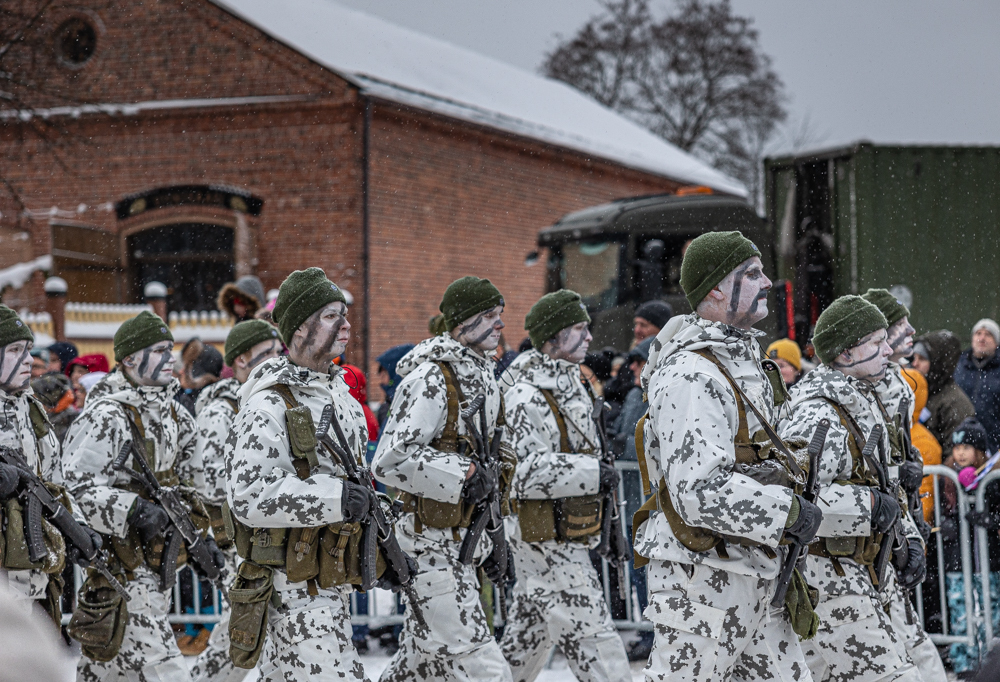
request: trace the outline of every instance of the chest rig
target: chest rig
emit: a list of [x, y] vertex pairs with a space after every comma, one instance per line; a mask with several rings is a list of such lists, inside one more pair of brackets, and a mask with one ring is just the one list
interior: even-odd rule
[[[798, 491], [805, 483], [805, 474], [786, 443], [779, 436], [720, 361], [709, 351], [704, 349], [693, 352], [713, 363], [730, 385], [736, 400], [738, 416], [738, 427], [734, 438], [735, 464], [734, 471], [764, 483], [777, 485]], [[727, 543], [748, 547], [759, 547], [768, 558], [776, 558], [776, 552], [770, 547], [746, 538], [724, 535], [708, 529], [687, 524], [676, 510], [668, 491], [665, 477], [661, 476], [654, 496], [650, 480], [644, 445], [644, 428], [648, 412], [638, 421], [635, 434], [636, 447], [644, 495], [650, 496], [633, 517], [633, 546], [636, 531], [654, 510], [661, 512], [667, 520], [675, 537], [687, 549], [694, 552], [706, 552], [714, 549], [720, 558], [728, 559]], [[763, 368], [772, 386], [779, 381], [781, 390], [774, 392], [776, 406], [782, 404], [787, 395], [777, 367], [772, 361], [766, 360]], [[748, 405], [761, 425], [761, 429], [750, 436], [746, 413]], [[636, 568], [648, 563], [648, 558], [635, 554]]]

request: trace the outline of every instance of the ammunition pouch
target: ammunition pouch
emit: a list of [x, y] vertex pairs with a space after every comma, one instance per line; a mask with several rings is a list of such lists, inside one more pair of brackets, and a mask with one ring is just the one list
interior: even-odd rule
[[417, 532], [422, 532], [423, 527], [442, 529], [448, 529], [467, 528], [470, 524], [475, 507], [467, 503], [464, 499], [460, 499], [458, 503], [448, 503], [439, 501], [405, 492], [401, 492], [399, 498], [402, 503], [402, 512], [416, 514]]
[[[144, 563], [152, 572], [157, 573], [161, 569], [166, 543], [164, 534], [159, 534], [143, 542], [138, 530], [129, 525], [124, 538], [113, 536], [103, 535], [105, 546], [111, 549], [124, 570], [129, 574]], [[191, 521], [203, 537], [207, 537], [207, 532], [212, 523], [208, 509], [194, 489], [186, 486], [178, 486], [178, 493], [188, 508]], [[156, 472], [157, 479], [161, 481], [161, 485], [177, 485], [177, 476], [172, 472]], [[181, 542], [176, 563], [178, 567], [185, 565], [189, 558], [185, 544]], [[143, 499], [149, 499], [143, 494]]]
[[227, 526], [224, 520], [223, 513], [221, 505], [210, 505], [206, 504], [205, 508], [208, 514], [210, 521], [210, 526], [216, 543], [220, 549], [225, 549], [233, 546], [233, 537], [228, 533]]
[[231, 606], [229, 627], [230, 645], [230, 656], [235, 666], [245, 670], [254, 668], [260, 656], [266, 636], [268, 623], [268, 606], [275, 601], [277, 595], [274, 590], [273, 579], [273, 569], [245, 560], [240, 566], [234, 583], [229, 592]]
[[545, 500], [516, 500], [516, 506], [522, 539], [527, 542], [535, 543], [556, 540], [567, 542], [586, 542], [592, 537], [601, 534], [601, 527], [604, 497], [599, 494]]
[[[42, 535], [46, 550], [46, 558], [36, 563], [31, 561], [28, 546], [27, 516], [26, 511], [17, 497], [10, 497], [3, 506], [5, 526], [3, 533], [3, 567], [9, 570], [39, 570], [48, 574], [60, 574], [65, 565], [66, 545], [62, 533], [43, 516], [40, 518]], [[63, 499], [64, 491], [60, 486], [46, 483], [46, 486], [52, 494]]]
[[68, 635], [81, 644], [83, 654], [93, 660], [103, 662], [111, 661], [119, 653], [128, 619], [127, 603], [121, 595], [113, 589], [107, 579], [97, 572], [92, 572], [78, 592], [77, 606], [68, 625]]
[[817, 588], [810, 587], [797, 567], [793, 572], [784, 602], [793, 630], [801, 640], [812, 639], [818, 631], [819, 619], [815, 609], [819, 602], [819, 594]]
[[809, 554], [835, 560], [848, 559], [860, 565], [867, 566], [873, 566], [880, 547], [882, 537], [880, 533], [870, 536], [833, 537], [820, 539], [809, 546]]

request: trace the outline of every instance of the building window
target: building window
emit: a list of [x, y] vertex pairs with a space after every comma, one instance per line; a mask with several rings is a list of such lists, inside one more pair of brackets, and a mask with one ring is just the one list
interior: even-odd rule
[[92, 57], [96, 49], [97, 35], [96, 31], [92, 24], [80, 17], [73, 17], [62, 23], [57, 30], [55, 36], [55, 49], [57, 57], [66, 65], [74, 67], [82, 66]]

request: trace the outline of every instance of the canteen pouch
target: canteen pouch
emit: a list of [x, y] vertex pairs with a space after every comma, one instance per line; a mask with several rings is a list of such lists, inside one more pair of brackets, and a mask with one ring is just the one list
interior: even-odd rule
[[273, 569], [245, 560], [239, 567], [236, 579], [229, 593], [231, 607], [229, 628], [230, 644], [230, 657], [236, 667], [249, 670], [255, 667], [260, 656], [266, 636], [268, 621], [268, 607], [274, 594], [273, 577]]
[[792, 574], [791, 582], [785, 595], [785, 604], [793, 630], [801, 640], [813, 639], [818, 629], [819, 618], [815, 611], [818, 601], [819, 595], [817, 590], [809, 586], [797, 567]]
[[77, 606], [72, 616], [67, 629], [69, 636], [81, 644], [82, 653], [93, 661], [107, 662], [116, 657], [121, 646], [128, 618], [127, 603], [111, 586], [107, 579], [98, 573], [93, 572], [78, 592]]
[[319, 562], [319, 544], [320, 528], [308, 527], [306, 528], [293, 528], [289, 530], [286, 548], [285, 567], [288, 582], [300, 582], [316, 578], [320, 571]]

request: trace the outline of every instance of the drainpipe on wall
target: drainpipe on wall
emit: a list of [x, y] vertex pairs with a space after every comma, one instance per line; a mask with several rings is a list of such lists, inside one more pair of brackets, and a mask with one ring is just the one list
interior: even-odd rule
[[62, 278], [53, 276], [46, 279], [44, 283], [44, 290], [46, 297], [46, 309], [52, 320], [53, 337], [58, 341], [65, 341], [65, 306], [67, 298], [68, 288], [67, 282]]
[[253, 232], [248, 222], [246, 214], [241, 211], [233, 211], [236, 223], [234, 234], [234, 265], [235, 277], [238, 279], [245, 276], [254, 275], [257, 262], [255, 250], [255, 241]]
[[370, 199], [369, 184], [371, 117], [372, 104], [370, 99], [362, 96], [364, 108], [363, 113], [363, 141], [362, 176], [362, 233], [363, 241], [362, 248], [363, 270], [363, 299], [365, 303], [363, 345], [363, 366], [366, 373], [370, 373], [370, 334], [371, 318], [370, 277], [370, 242], [369, 207]]

